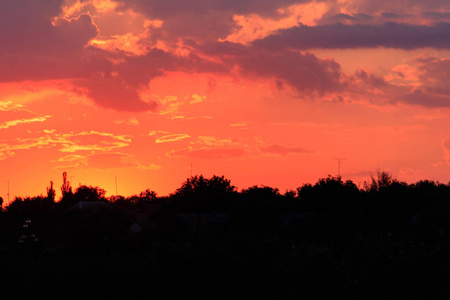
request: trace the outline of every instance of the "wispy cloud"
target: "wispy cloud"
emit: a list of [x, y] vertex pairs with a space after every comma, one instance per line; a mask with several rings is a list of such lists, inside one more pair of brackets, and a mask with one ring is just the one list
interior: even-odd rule
[[100, 152], [98, 153], [93, 153], [86, 155], [70, 155], [62, 157], [54, 161], [59, 164], [53, 168], [56, 169], [78, 168], [80, 167], [98, 170], [123, 170], [127, 169], [156, 171], [162, 167], [153, 163], [149, 164], [144, 164], [138, 161], [134, 155], [128, 153], [116, 152]]
[[17, 104], [13, 104], [13, 102], [11, 101], [0, 101], [0, 111], [18, 111], [23, 110], [23, 105]]
[[170, 135], [166, 135], [159, 138], [155, 140], [155, 143], [162, 143], [179, 141], [191, 137], [187, 134], [172, 134]]
[[[0, 144], [0, 152], [4, 153], [9, 151], [24, 150], [29, 150], [33, 148], [49, 148], [54, 147], [58, 148], [58, 151], [71, 153], [79, 151], [104, 152], [128, 146], [131, 142], [131, 138], [123, 135], [116, 135], [109, 133], [93, 131], [88, 132], [72, 133], [61, 134], [52, 132], [44, 136], [33, 138], [18, 138], [7, 143]], [[69, 160], [76, 160], [85, 156], [68, 155], [64, 159]]]
[[141, 123], [135, 118], [133, 117], [127, 120], [122, 120], [116, 121], [113, 123], [120, 124], [124, 124], [133, 126], [137, 126]]
[[189, 103], [191, 104], [200, 103], [206, 100], [206, 96], [201, 96], [197, 94], [193, 94], [191, 97], [192, 99]]
[[186, 157], [208, 159], [220, 159], [233, 158], [242, 156], [246, 152], [242, 149], [236, 148], [209, 148], [207, 147], [196, 149], [192, 147], [188, 147], [182, 149], [174, 150], [167, 153], [167, 156], [172, 157]]
[[20, 124], [24, 124], [36, 122], [43, 122], [52, 116], [48, 115], [46, 116], [38, 117], [27, 119], [23, 119], [8, 121], [4, 122], [1, 124], [0, 125], [0, 129], [6, 129], [10, 127], [15, 126]]

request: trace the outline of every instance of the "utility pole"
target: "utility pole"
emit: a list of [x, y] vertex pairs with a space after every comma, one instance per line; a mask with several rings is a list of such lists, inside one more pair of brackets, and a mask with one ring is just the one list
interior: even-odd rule
[[191, 178], [193, 176], [193, 172], [192, 161], [191, 164]]
[[346, 160], [345, 158], [335, 158], [333, 159], [337, 160], [338, 164], [338, 177], [341, 177], [340, 172], [341, 161]]

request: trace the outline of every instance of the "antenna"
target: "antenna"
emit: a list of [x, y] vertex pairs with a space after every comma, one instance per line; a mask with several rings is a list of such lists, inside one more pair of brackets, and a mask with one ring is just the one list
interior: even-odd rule
[[118, 195], [117, 188], [117, 176], [115, 176], [115, 180], [116, 192], [116, 197]]
[[10, 198], [9, 185], [9, 181], [8, 179], [7, 189], [8, 203], [10, 202]]
[[337, 160], [338, 164], [338, 172], [337, 176], [340, 177], [341, 175], [340, 176], [340, 171], [341, 161], [346, 160], [345, 158], [335, 158], [333, 159]]
[[191, 177], [193, 176], [193, 172], [192, 169], [193, 171], [192, 163], [191, 161]]

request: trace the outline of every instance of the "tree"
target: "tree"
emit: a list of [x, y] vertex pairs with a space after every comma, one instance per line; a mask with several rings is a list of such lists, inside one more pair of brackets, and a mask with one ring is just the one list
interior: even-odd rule
[[392, 175], [387, 172], [383, 171], [377, 171], [376, 177], [372, 176], [371, 177], [371, 182], [370, 186], [365, 190], [372, 192], [384, 192], [389, 191], [391, 192], [399, 189], [404, 188], [408, 185], [407, 184], [396, 179], [392, 177]]
[[49, 201], [54, 202], [55, 196], [55, 191], [53, 187], [53, 181], [50, 181], [50, 187], [47, 187], [47, 196], [48, 200], [51, 200]]
[[221, 210], [225, 209], [226, 202], [230, 197], [236, 193], [236, 187], [230, 184], [230, 180], [225, 179], [224, 176], [217, 176], [215, 175], [209, 179], [201, 175], [189, 178], [183, 183], [181, 187], [177, 189], [175, 193], [171, 196], [175, 201], [179, 209], [184, 210], [204, 211]]
[[155, 200], [156, 198], [157, 200], [157, 194], [156, 192], [149, 189], [145, 189], [147, 190], [141, 192], [139, 195], [139, 199], [150, 202]]
[[189, 178], [183, 183], [181, 187], [176, 190], [175, 196], [180, 196], [187, 197], [195, 195], [197, 196], [204, 195], [212, 195], [214, 194], [219, 195], [223, 194], [232, 193], [236, 191], [236, 187], [231, 185], [230, 180], [225, 179], [224, 176], [219, 177], [215, 175], [209, 179], [203, 177], [202, 175]]
[[81, 185], [75, 190], [74, 197], [78, 203], [78, 201], [87, 201], [91, 202], [100, 201], [106, 201], [106, 200], [105, 196], [106, 192], [104, 189], [97, 187]]
[[325, 211], [338, 208], [344, 209], [348, 209], [354, 206], [354, 201], [357, 197], [359, 190], [355, 184], [350, 180], [343, 182], [341, 176], [335, 177], [329, 175], [328, 177], [319, 179], [319, 181], [313, 186], [310, 184], [306, 184], [297, 189], [300, 200], [307, 202], [306, 206], [315, 210]]
[[72, 194], [72, 186], [71, 188], [70, 183], [67, 179], [67, 173], [65, 172], [63, 172], [63, 183], [61, 187], [62, 197], [63, 199], [66, 196], [70, 196], [68, 195]]
[[59, 204], [63, 207], [67, 208], [75, 204], [76, 202], [73, 195], [72, 188], [70, 185], [70, 183], [67, 179], [67, 173], [63, 171], [63, 183], [61, 187], [61, 191], [62, 195], [60, 199]]
[[244, 200], [247, 204], [249, 210], [273, 210], [277, 203], [279, 199], [280, 201], [281, 196], [278, 189], [267, 186], [259, 186], [255, 185], [246, 189], [243, 189], [241, 193], [243, 194]]

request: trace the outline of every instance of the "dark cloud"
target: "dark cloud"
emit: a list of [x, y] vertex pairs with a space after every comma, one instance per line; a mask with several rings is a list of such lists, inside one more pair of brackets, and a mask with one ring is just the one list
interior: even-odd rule
[[[379, 88], [386, 84], [383, 79], [359, 70], [349, 79], [344, 79], [339, 63], [331, 59], [321, 59], [312, 54], [297, 51], [313, 48], [331, 48], [388, 47], [408, 49], [423, 47], [450, 48], [450, 23], [438, 23], [432, 26], [425, 26], [399, 23], [371, 24], [379, 17], [395, 19], [403, 16], [396, 10], [371, 13], [370, 8], [358, 14], [334, 14], [335, 19], [356, 25], [331, 24], [312, 27], [303, 26], [282, 30], [271, 36], [255, 41], [250, 46], [225, 42], [217, 42], [217, 38], [225, 38], [236, 26], [232, 15], [239, 14], [255, 14], [271, 18], [282, 17], [277, 9], [297, 3], [306, 3], [310, 0], [238, 0], [200, 0], [196, 1], [174, 0], [161, 1], [128, 0], [120, 1], [119, 9], [133, 9], [151, 19], [162, 19], [164, 24], [159, 28], [150, 28], [151, 39], [162, 39], [169, 45], [171, 41], [182, 41], [187, 50], [183, 56], [155, 48], [140, 56], [133, 56], [119, 51], [111, 52], [86, 46], [100, 33], [89, 13], [83, 13], [73, 20], [59, 19], [54, 23], [55, 17], [61, 14], [64, 0], [5, 0], [0, 2], [0, 38], [4, 47], [0, 47], [0, 81], [44, 80], [49, 79], [71, 79], [76, 87], [101, 106], [118, 110], [139, 111], [155, 109], [156, 104], [143, 101], [138, 92], [147, 86], [152, 79], [170, 71], [180, 71], [188, 73], [216, 73], [227, 74], [237, 70], [244, 76], [272, 79], [280, 89], [289, 85], [301, 93], [321, 95], [342, 90], [354, 80]], [[422, 62], [424, 70], [437, 84], [430, 82], [424, 85], [424, 89], [402, 97], [401, 101], [418, 104], [424, 102], [425, 95], [434, 97], [423, 105], [432, 106], [444, 106], [449, 92], [444, 83], [449, 81], [447, 63], [432, 61]], [[433, 5], [423, 14], [433, 19], [446, 18], [447, 14], [437, 9], [437, 2], [430, 0]], [[407, 2], [419, 6], [418, 1]]]
[[177, 56], [171, 53], [155, 48], [146, 54], [141, 56], [129, 57], [124, 58], [124, 62], [116, 66], [120, 77], [124, 79], [129, 84], [135, 86], [146, 84], [153, 78], [162, 75], [166, 71], [183, 71], [188, 73], [199, 72], [227, 72], [228, 68], [222, 65], [222, 64], [210, 62], [193, 53], [183, 57]]
[[235, 14], [249, 14], [253, 13], [265, 16], [275, 15], [277, 13], [277, 9], [299, 3], [311, 2], [311, 0], [280, 0], [276, 1], [270, 0], [198, 0], [191, 1], [179, 0], [168, 0], [164, 1], [154, 0], [123, 0], [118, 2], [125, 8], [134, 8], [147, 14], [153, 17], [166, 18], [174, 15], [197, 14], [202, 14], [216, 12], [227, 12]]
[[73, 78], [85, 77], [90, 63], [83, 60], [85, 53], [84, 48], [89, 40], [97, 36], [98, 32], [89, 15], [83, 14], [77, 19], [69, 20], [61, 19], [56, 24], [52, 24], [54, 18], [62, 12], [61, 6], [64, 0], [26, 0], [18, 1], [6, 0], [0, 2], [0, 39], [3, 46], [0, 49], [0, 82]]
[[408, 104], [412, 104], [432, 108], [446, 107], [450, 107], [450, 95], [436, 94], [427, 93], [420, 89], [418, 89], [406, 95], [399, 96], [400, 101]]
[[355, 78], [360, 80], [364, 82], [370, 86], [378, 88], [381, 87], [387, 86], [388, 84], [383, 77], [377, 76], [373, 74], [370, 74], [363, 70], [359, 70], [354, 73]]
[[89, 15], [83, 14], [77, 19], [69, 20], [61, 19], [56, 24], [52, 24], [53, 20], [61, 11], [62, 0], [26, 0], [20, 1], [4, 0], [0, 4], [0, 39], [5, 47], [0, 47], [0, 55], [19, 55], [40, 56], [53, 55], [60, 56], [75, 52], [83, 48], [90, 39], [95, 37], [98, 33], [97, 29], [94, 25]]
[[432, 26], [428, 26], [389, 22], [381, 25], [365, 25], [361, 24], [353, 25], [336, 24], [330, 25], [324, 25], [312, 27], [306, 26], [293, 27], [288, 29], [280, 30], [275, 34], [259, 40], [254, 41], [253, 45], [257, 47], [263, 47], [274, 50], [287, 48], [304, 50], [314, 48], [340, 49], [351, 48], [368, 48], [381, 47], [405, 49], [413, 49], [426, 47], [441, 48], [450, 48], [450, 23], [438, 23]]
[[448, 84], [450, 80], [450, 59], [442, 59], [434, 57], [423, 56], [417, 59], [418, 65], [419, 76], [421, 87], [408, 94], [400, 96], [400, 101], [411, 104], [424, 106], [425, 107], [435, 108], [440, 107], [450, 107], [450, 88]]
[[152, 110], [156, 108], [156, 103], [147, 103], [142, 100], [139, 95], [137, 89], [129, 86], [120, 78], [111, 76], [93, 76], [79, 85], [86, 87], [87, 89], [87, 96], [93, 100], [102, 107], [125, 111], [139, 111]]
[[329, 21], [333, 21], [333, 23], [337, 23], [348, 21], [362, 23], [373, 21], [374, 17], [370, 15], [361, 13], [359, 14], [347, 14], [339, 13], [329, 18]]
[[421, 57], [416, 60], [421, 63], [420, 67], [421, 73], [421, 78], [424, 83], [427, 83], [427, 81], [433, 84], [433, 86], [444, 89], [448, 89], [448, 83], [450, 80], [450, 59], [441, 59], [434, 57]]
[[171, 38], [175, 40], [179, 37], [194, 37], [206, 40], [215, 40], [228, 36], [237, 27], [232, 17], [236, 14], [240, 15], [255, 14], [268, 17], [280, 17], [277, 9], [299, 3], [310, 2], [310, 0], [280, 0], [276, 1], [270, 0], [198, 0], [194, 1], [176, 0], [121, 0], [121, 9], [132, 9], [143, 13], [151, 19], [161, 19], [165, 22], [160, 29], [153, 29], [153, 35], [162, 36], [166, 39]]
[[[363, 1], [353, 1], [352, 8], [358, 11], [363, 12], [369, 14], [373, 14], [378, 13], [382, 11], [387, 11], [397, 13], [404, 13], [405, 10], [410, 11], [424, 11], [428, 10], [437, 11], [450, 10], [450, 1], [440, 0], [404, 0], [400, 1], [384, 0], [365, 0]], [[329, 1], [332, 2], [338, 2], [336, 1]]]
[[434, 11], [426, 11], [422, 13], [422, 16], [430, 18], [436, 20], [446, 20], [450, 19], [450, 12]]
[[341, 74], [340, 65], [332, 60], [321, 60], [314, 55], [309, 53], [304, 54], [292, 51], [286, 51], [282, 53], [259, 52], [247, 57], [238, 58], [237, 61], [243, 70], [257, 76], [272, 78], [284, 81], [301, 92], [319, 92], [319, 94], [339, 90], [342, 85], [340, 81]]
[[381, 12], [381, 16], [387, 19], [399, 19], [405, 17], [405, 15], [391, 12]]
[[237, 65], [240, 69], [242, 74], [252, 76], [268, 78], [275, 78], [278, 87], [281, 83], [285, 83], [295, 88], [299, 91], [308, 93], [315, 92], [322, 94], [328, 92], [340, 90], [343, 86], [341, 82], [342, 73], [339, 64], [333, 60], [323, 60], [310, 53], [301, 53], [297, 51], [286, 50], [282, 51], [269, 51], [261, 47], [253, 46], [248, 46], [227, 42], [216, 42], [200, 48], [205, 53], [209, 55], [215, 55], [221, 58], [225, 65], [231, 68]]

